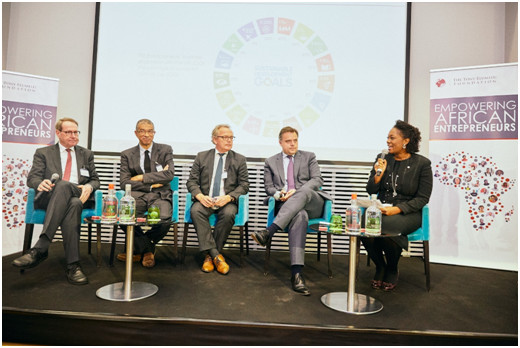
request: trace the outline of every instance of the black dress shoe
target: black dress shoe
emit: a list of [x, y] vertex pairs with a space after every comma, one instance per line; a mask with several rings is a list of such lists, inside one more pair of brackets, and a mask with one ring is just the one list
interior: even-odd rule
[[13, 260], [12, 265], [23, 269], [32, 268], [36, 266], [43, 261], [48, 258], [48, 252], [41, 253], [36, 248], [30, 248], [27, 253], [17, 259]]
[[291, 277], [292, 286], [293, 290], [306, 296], [310, 295], [310, 292], [305, 283], [305, 281], [303, 277], [300, 273], [296, 273], [295, 275]]
[[270, 234], [268, 230], [261, 230], [263, 231], [251, 233], [252, 238], [259, 244], [263, 246], [266, 246], [269, 240], [270, 236]]
[[82, 271], [80, 265], [74, 265], [72, 268], [67, 271], [67, 278], [69, 282], [70, 283], [76, 285], [83, 285], [88, 283], [88, 279]]

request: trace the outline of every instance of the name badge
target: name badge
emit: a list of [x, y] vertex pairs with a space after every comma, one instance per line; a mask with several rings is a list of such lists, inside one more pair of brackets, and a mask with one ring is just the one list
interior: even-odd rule
[[80, 171], [80, 175], [83, 176], [88, 177], [90, 176], [89, 173], [88, 169], [84, 168], [81, 168]]
[[156, 166], [156, 171], [158, 172], [163, 171], [163, 167], [162, 165], [157, 163]]
[[222, 179], [227, 179], [227, 172], [223, 172], [222, 175]]

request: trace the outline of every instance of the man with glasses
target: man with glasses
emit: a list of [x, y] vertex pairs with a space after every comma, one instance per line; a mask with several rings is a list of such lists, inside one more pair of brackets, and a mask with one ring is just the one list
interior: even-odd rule
[[[248, 173], [245, 157], [232, 150], [234, 137], [229, 125], [216, 125], [212, 133], [212, 142], [216, 145], [214, 149], [209, 150], [198, 153], [192, 166], [189, 178], [186, 185], [194, 201], [190, 211], [192, 220], [198, 236], [200, 250], [205, 257], [201, 271], [208, 273], [216, 268], [218, 273], [225, 274], [229, 273], [229, 267], [221, 253], [224, 245], [230, 233], [235, 221], [235, 216], [238, 209], [237, 203], [239, 196], [247, 193], [249, 189]], [[218, 214], [213, 234], [208, 219], [214, 213]]]
[[[144, 267], [150, 268], [155, 266], [155, 246], [169, 232], [172, 213], [172, 191], [169, 184], [174, 177], [174, 167], [172, 146], [153, 142], [155, 133], [153, 122], [147, 119], [142, 119], [137, 122], [135, 134], [139, 141], [138, 145], [126, 150], [121, 153], [120, 186], [123, 190], [128, 183], [133, 187], [131, 193], [136, 202], [136, 216], [143, 216], [151, 205], [159, 206], [161, 222], [152, 228], [145, 234], [139, 225], [134, 227], [134, 240], [133, 261], [140, 261]], [[119, 261], [126, 261], [126, 253], [121, 253], [116, 256]], [[126, 226], [120, 227], [126, 231]]]
[[56, 135], [60, 141], [55, 145], [37, 149], [34, 156], [32, 166], [27, 179], [27, 185], [37, 191], [34, 208], [46, 210], [42, 233], [34, 247], [30, 249], [22, 256], [13, 261], [14, 266], [24, 269], [35, 267], [48, 257], [48, 249], [56, 232], [57, 228], [61, 226], [67, 265], [67, 278], [70, 283], [77, 285], [87, 284], [88, 280], [80, 267], [79, 240], [80, 236], [81, 214], [83, 208], [91, 208], [95, 205], [93, 193], [100, 185], [94, 162], [93, 152], [78, 145], [79, 139], [78, 123], [73, 118], [62, 118], [56, 122]]

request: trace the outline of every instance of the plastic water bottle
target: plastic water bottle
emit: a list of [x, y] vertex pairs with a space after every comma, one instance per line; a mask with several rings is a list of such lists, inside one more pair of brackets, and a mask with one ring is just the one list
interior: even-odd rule
[[119, 222], [123, 224], [131, 224], [135, 222], [136, 203], [134, 199], [131, 194], [131, 184], [125, 184], [125, 196], [121, 198], [119, 205]]
[[350, 233], [355, 233], [357, 234], [361, 232], [361, 215], [362, 217], [361, 208], [357, 204], [357, 194], [352, 194], [351, 198], [351, 202], [350, 206], [346, 210], [346, 231]]
[[371, 197], [371, 206], [366, 210], [365, 225], [365, 230], [366, 234], [375, 235], [381, 235], [382, 215], [381, 210], [377, 206], [377, 195], [373, 194]]
[[100, 221], [110, 223], [117, 221], [118, 203], [117, 198], [115, 194], [114, 184], [110, 182], [109, 187], [108, 194], [103, 197], [102, 212], [102, 216]]

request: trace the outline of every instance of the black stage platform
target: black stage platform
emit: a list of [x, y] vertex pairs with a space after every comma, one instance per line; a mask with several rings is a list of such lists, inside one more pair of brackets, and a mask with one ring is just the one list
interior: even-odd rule
[[375, 266], [367, 267], [365, 256], [361, 256], [356, 291], [377, 298], [385, 305], [381, 312], [370, 315], [350, 315], [327, 308], [319, 300], [324, 293], [347, 290], [348, 255], [333, 256], [333, 279], [328, 279], [326, 256], [318, 263], [315, 254], [307, 254], [304, 273], [312, 295], [306, 298], [290, 290], [289, 254], [284, 252], [272, 252], [271, 257], [271, 274], [263, 276], [264, 251], [252, 251], [246, 259], [243, 269], [238, 266], [239, 254], [236, 249], [225, 252], [232, 271], [225, 277], [217, 273], [205, 274], [198, 269], [201, 262], [197, 250], [189, 249], [184, 266], [173, 262], [173, 247], [157, 247], [157, 266], [150, 270], [134, 263], [133, 280], [153, 283], [159, 287], [158, 293], [147, 299], [127, 303], [106, 301], [96, 297], [96, 290], [105, 285], [124, 280], [125, 264], [116, 260], [113, 268], [108, 267], [109, 244], [103, 245], [103, 266], [97, 269], [94, 255], [87, 255], [86, 243], [82, 243], [82, 266], [90, 281], [87, 286], [70, 286], [65, 277], [63, 247], [60, 241], [51, 245], [48, 260], [21, 275], [10, 263], [19, 254], [2, 257], [3, 342], [53, 345], [518, 345], [518, 273], [436, 264], [431, 264], [432, 292], [426, 292], [422, 261], [417, 258], [402, 258], [400, 264], [400, 280], [398, 288], [391, 293], [371, 289], [369, 283]]

